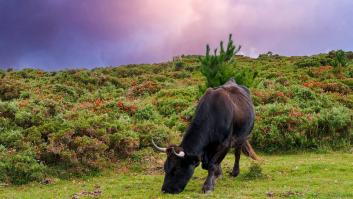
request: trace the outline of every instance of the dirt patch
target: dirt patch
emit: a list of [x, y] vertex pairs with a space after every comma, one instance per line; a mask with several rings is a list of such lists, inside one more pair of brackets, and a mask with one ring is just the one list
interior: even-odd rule
[[284, 197], [299, 196], [303, 196], [303, 193], [299, 192], [297, 192], [289, 190], [290, 191], [288, 191], [281, 193], [275, 193], [271, 191], [268, 191], [266, 194], [266, 196], [270, 198], [279, 197]]
[[72, 196], [72, 199], [79, 199], [81, 197], [87, 196], [97, 198], [100, 196], [101, 196], [102, 192], [100, 186], [97, 185], [95, 186], [93, 191], [84, 191], [77, 193]]

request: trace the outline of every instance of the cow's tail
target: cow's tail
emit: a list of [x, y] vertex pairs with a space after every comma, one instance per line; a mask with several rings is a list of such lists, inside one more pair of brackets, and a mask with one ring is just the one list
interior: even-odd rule
[[246, 140], [242, 146], [242, 152], [246, 155], [253, 159], [254, 160], [260, 160], [260, 159], [256, 154], [254, 150], [250, 144], [248, 140], [247, 141]]

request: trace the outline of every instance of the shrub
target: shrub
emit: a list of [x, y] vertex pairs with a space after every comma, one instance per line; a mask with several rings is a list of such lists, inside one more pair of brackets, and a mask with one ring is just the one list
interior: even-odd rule
[[26, 99], [30, 97], [30, 93], [25, 91], [22, 91], [20, 94], [20, 98], [22, 99]]
[[239, 68], [234, 71], [236, 71], [234, 77], [236, 81], [237, 84], [243, 85], [249, 87], [255, 87], [258, 83], [258, 81], [256, 81], [256, 78], [258, 74], [254, 69], [244, 68]]
[[63, 166], [77, 168], [77, 171], [84, 171], [88, 169], [98, 169], [104, 167], [106, 160], [106, 156], [104, 155], [110, 144], [108, 130], [114, 128], [118, 128], [116, 124], [108, 120], [107, 115], [93, 115], [92, 113], [85, 111], [80, 111], [68, 125], [64, 125], [60, 131], [51, 133], [48, 137], [48, 145], [43, 155], [47, 161], [51, 161], [56, 163], [60, 162], [65, 165]]
[[0, 67], [0, 78], [3, 78], [6, 74], [6, 72], [2, 69]]
[[299, 129], [300, 125], [303, 121], [303, 114], [299, 108], [292, 105], [286, 104], [281, 104], [275, 103], [259, 107], [255, 111], [262, 114], [258, 115], [258, 119], [255, 123], [255, 126], [252, 139], [254, 146], [263, 150], [266, 151], [291, 150], [296, 148], [305, 147], [305, 136], [303, 137]]
[[190, 102], [184, 99], [174, 99], [166, 98], [168, 99], [160, 100], [157, 104], [157, 108], [160, 114], [166, 116], [168, 116], [174, 114], [178, 114], [180, 113], [190, 105]]
[[34, 114], [30, 112], [25, 110], [21, 110], [21, 111], [16, 112], [14, 122], [19, 126], [24, 128], [28, 128], [35, 125], [39, 125], [40, 124], [42, 119], [40, 115], [41, 114]]
[[136, 124], [133, 128], [134, 131], [138, 133], [139, 138], [140, 142], [140, 146], [143, 147], [149, 146], [151, 145], [151, 141], [153, 138], [156, 142], [164, 144], [165, 145], [170, 141], [170, 137], [172, 134], [169, 128], [168, 128], [162, 124], [156, 124], [150, 121], [144, 121]]
[[1, 130], [0, 128], [0, 145], [4, 146], [8, 148], [17, 148], [20, 146], [21, 140], [23, 137], [23, 136], [20, 130], [9, 129], [5, 129]]
[[321, 67], [314, 68], [308, 71], [308, 74], [312, 77], [320, 77], [324, 78], [330, 75], [333, 68], [332, 66], [319, 66]]
[[353, 78], [349, 78], [341, 80], [341, 82], [348, 86], [352, 91], [353, 89]]
[[155, 82], [153, 81], [146, 81], [141, 84], [134, 86], [131, 87], [128, 92], [128, 96], [133, 97], [143, 96], [145, 94], [153, 94], [157, 92], [161, 89], [161, 86]]
[[110, 138], [110, 148], [114, 150], [114, 151], [117, 155], [119, 158], [119, 156], [123, 158], [127, 157], [130, 155], [139, 148], [139, 138], [138, 133], [134, 132], [136, 131], [126, 130], [122, 130], [124, 131], [121, 131], [111, 135]]
[[352, 51], [348, 51], [347, 53], [346, 51], [346, 56], [348, 60], [352, 60], [353, 58], [353, 52]]
[[235, 76], [235, 72], [233, 66], [235, 63], [234, 55], [239, 52], [241, 46], [236, 47], [233, 42], [231, 33], [229, 37], [227, 48], [228, 49], [224, 50], [223, 41], [220, 42], [220, 52], [217, 56], [217, 49], [214, 50], [214, 55], [210, 55], [210, 48], [208, 44], [206, 47], [206, 54], [204, 58], [200, 58], [201, 65], [200, 69], [202, 74], [206, 77], [206, 87], [217, 87], [223, 84], [231, 78]]
[[190, 106], [181, 113], [181, 116], [183, 120], [187, 122], [191, 122], [193, 118], [194, 114], [196, 110], [196, 106], [197, 105], [193, 104]]
[[190, 86], [190, 87], [174, 89], [170, 89], [166, 90], [164, 89], [158, 92], [156, 96], [157, 99], [164, 100], [161, 98], [172, 98], [185, 99], [189, 101], [193, 101], [197, 99], [199, 94], [198, 88], [193, 86]]
[[346, 77], [353, 78], [353, 67], [350, 67], [347, 72], [346, 74], [348, 76]]
[[155, 117], [157, 117], [153, 106], [152, 105], [148, 105], [142, 109], [138, 109], [135, 113], [134, 116], [139, 120], [153, 120], [157, 118]]
[[309, 87], [320, 88], [325, 92], [335, 92], [343, 94], [348, 94], [351, 90], [348, 86], [342, 83], [338, 82], [317, 82], [313, 81], [311, 82], [307, 82], [303, 84], [305, 87]]
[[116, 67], [118, 68], [114, 68], [114, 72], [117, 76], [118, 77], [132, 77], [139, 76], [147, 72], [141, 67]]
[[321, 141], [332, 141], [333, 143], [338, 142], [344, 140], [348, 141], [346, 142], [352, 141], [353, 132], [352, 127], [353, 123], [352, 122], [352, 118], [353, 114], [350, 109], [340, 106], [338, 107], [334, 107], [327, 109], [323, 109], [320, 113], [320, 115], [318, 119], [318, 135], [314, 137], [316, 139], [321, 137], [323, 140]]
[[134, 115], [137, 110], [137, 107], [134, 105], [129, 105], [125, 103], [121, 102], [123, 101], [119, 101], [118, 100], [117, 105], [120, 111], [128, 114], [131, 116], [132, 115]]
[[55, 84], [54, 86], [54, 90], [55, 92], [59, 92], [63, 94], [68, 100], [72, 101], [76, 101], [78, 97], [78, 95], [76, 91], [73, 87], [60, 84]]
[[304, 101], [311, 100], [315, 100], [316, 98], [316, 94], [314, 92], [307, 88], [299, 86], [293, 86], [292, 88], [291, 86], [291, 91], [292, 91], [296, 99]]
[[252, 162], [249, 168], [249, 172], [245, 174], [245, 178], [251, 180], [253, 179], [264, 178], [265, 176], [262, 171], [261, 165], [258, 163], [256, 163]]
[[178, 79], [185, 79], [191, 77], [191, 74], [189, 72], [185, 71], [178, 71], [170, 73], [173, 78]]
[[14, 102], [1, 102], [0, 100], [0, 117], [3, 117], [13, 119], [15, 118], [15, 115], [18, 110], [17, 104]]
[[312, 67], [326, 66], [328, 65], [333, 66], [335, 63], [335, 61], [331, 58], [324, 56], [320, 55], [322, 56], [308, 57], [306, 57], [299, 60], [300, 61], [295, 62], [295, 66], [299, 67], [297, 68]]
[[311, 59], [303, 59], [295, 63], [296, 66], [300, 68], [305, 67], [317, 67], [321, 65], [321, 64], [318, 60], [310, 58]]
[[88, 169], [94, 169], [103, 167], [105, 161], [103, 155], [108, 147], [103, 141], [99, 139], [92, 136], [86, 135], [78, 135], [83, 133], [87, 134], [91, 134], [95, 133], [93, 129], [88, 129], [84, 133], [82, 129], [79, 133], [78, 132], [69, 129], [65, 131], [63, 130], [57, 133], [51, 134], [49, 138], [49, 144], [47, 148], [47, 154], [44, 154], [44, 156], [48, 160], [54, 161], [49, 163], [55, 163], [60, 162], [69, 168], [71, 167], [76, 168], [81, 171]]
[[24, 184], [33, 181], [37, 181], [42, 179], [47, 168], [41, 163], [36, 160], [33, 152], [27, 151], [16, 153], [10, 152], [12, 153], [7, 153], [0, 149], [0, 182], [7, 182], [15, 184]]
[[21, 84], [15, 81], [9, 81], [4, 79], [0, 79], [0, 99], [3, 100], [10, 100], [19, 98], [21, 90], [22, 90]]
[[321, 107], [317, 113], [310, 111], [288, 104], [275, 104], [277, 103], [263, 106], [257, 108], [258, 118], [256, 122], [252, 139], [255, 146], [263, 150], [268, 151], [292, 150], [297, 149], [316, 149], [322, 147], [327, 147], [340, 148], [351, 145], [353, 140], [352, 122], [353, 114], [349, 109], [342, 106], [327, 108]]
[[175, 70], [177, 70], [178, 71], [183, 69], [184, 67], [184, 63], [180, 60], [179, 60], [175, 62]]
[[276, 103], [283, 103], [288, 102], [289, 99], [284, 92], [273, 90], [254, 90], [254, 92], [252, 92], [253, 101], [254, 105], [266, 104], [278, 102]]
[[347, 58], [346, 54], [343, 50], [339, 50], [335, 52], [334, 65], [336, 67], [346, 67], [347, 65]]

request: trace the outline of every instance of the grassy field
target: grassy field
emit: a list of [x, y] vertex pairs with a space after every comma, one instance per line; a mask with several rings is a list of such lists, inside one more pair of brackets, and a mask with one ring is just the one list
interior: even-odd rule
[[[234, 157], [230, 153], [226, 158], [223, 164], [224, 175], [217, 182], [215, 190], [213, 193], [207, 195], [206, 198], [284, 198], [288, 197], [295, 198], [353, 198], [353, 155], [348, 153], [340, 152], [322, 154], [314, 153], [287, 154], [279, 155], [261, 155], [264, 161], [261, 165], [262, 169], [263, 177], [257, 178], [247, 178], [251, 161], [243, 157], [241, 161], [241, 174], [236, 178], [230, 177], [227, 173], [231, 170]], [[0, 198], [204, 198], [205, 196], [200, 191], [207, 173], [199, 167], [194, 176], [187, 186], [184, 192], [178, 195], [168, 195], [160, 193], [160, 189], [163, 179], [163, 171], [121, 172], [111, 172], [104, 173], [99, 176], [67, 180], [54, 179], [52, 184], [46, 185], [36, 183], [20, 186], [6, 186], [0, 187]], [[160, 168], [160, 165], [155, 166]]]

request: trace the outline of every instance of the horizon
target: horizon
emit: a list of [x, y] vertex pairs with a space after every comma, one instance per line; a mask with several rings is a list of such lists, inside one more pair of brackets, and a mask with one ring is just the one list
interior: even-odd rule
[[0, 68], [36, 68], [49, 71], [68, 69], [86, 69], [133, 64], [145, 64], [165, 62], [179, 55], [204, 55], [206, 43], [212, 48], [217, 48], [221, 40], [227, 42], [228, 34], [232, 33], [234, 42], [242, 46], [240, 54], [255, 58], [260, 54], [270, 51], [274, 53], [286, 56], [301, 56], [326, 53], [332, 50], [342, 49], [349, 52], [353, 49], [353, 14], [349, 11], [353, 6], [353, 2], [348, 0], [323, 2], [319, 0], [304, 1], [300, 0], [275, 1], [271, 0], [258, 1], [254, 0], [221, 0], [216, 2], [208, 0], [174, 0], [166, 2], [162, 0], [133, 0], [128, 2], [109, 0], [91, 0], [70, 2], [68, 0], [44, 2], [39, 0], [25, 2], [18, 0], [8, 1], [0, 0]]

